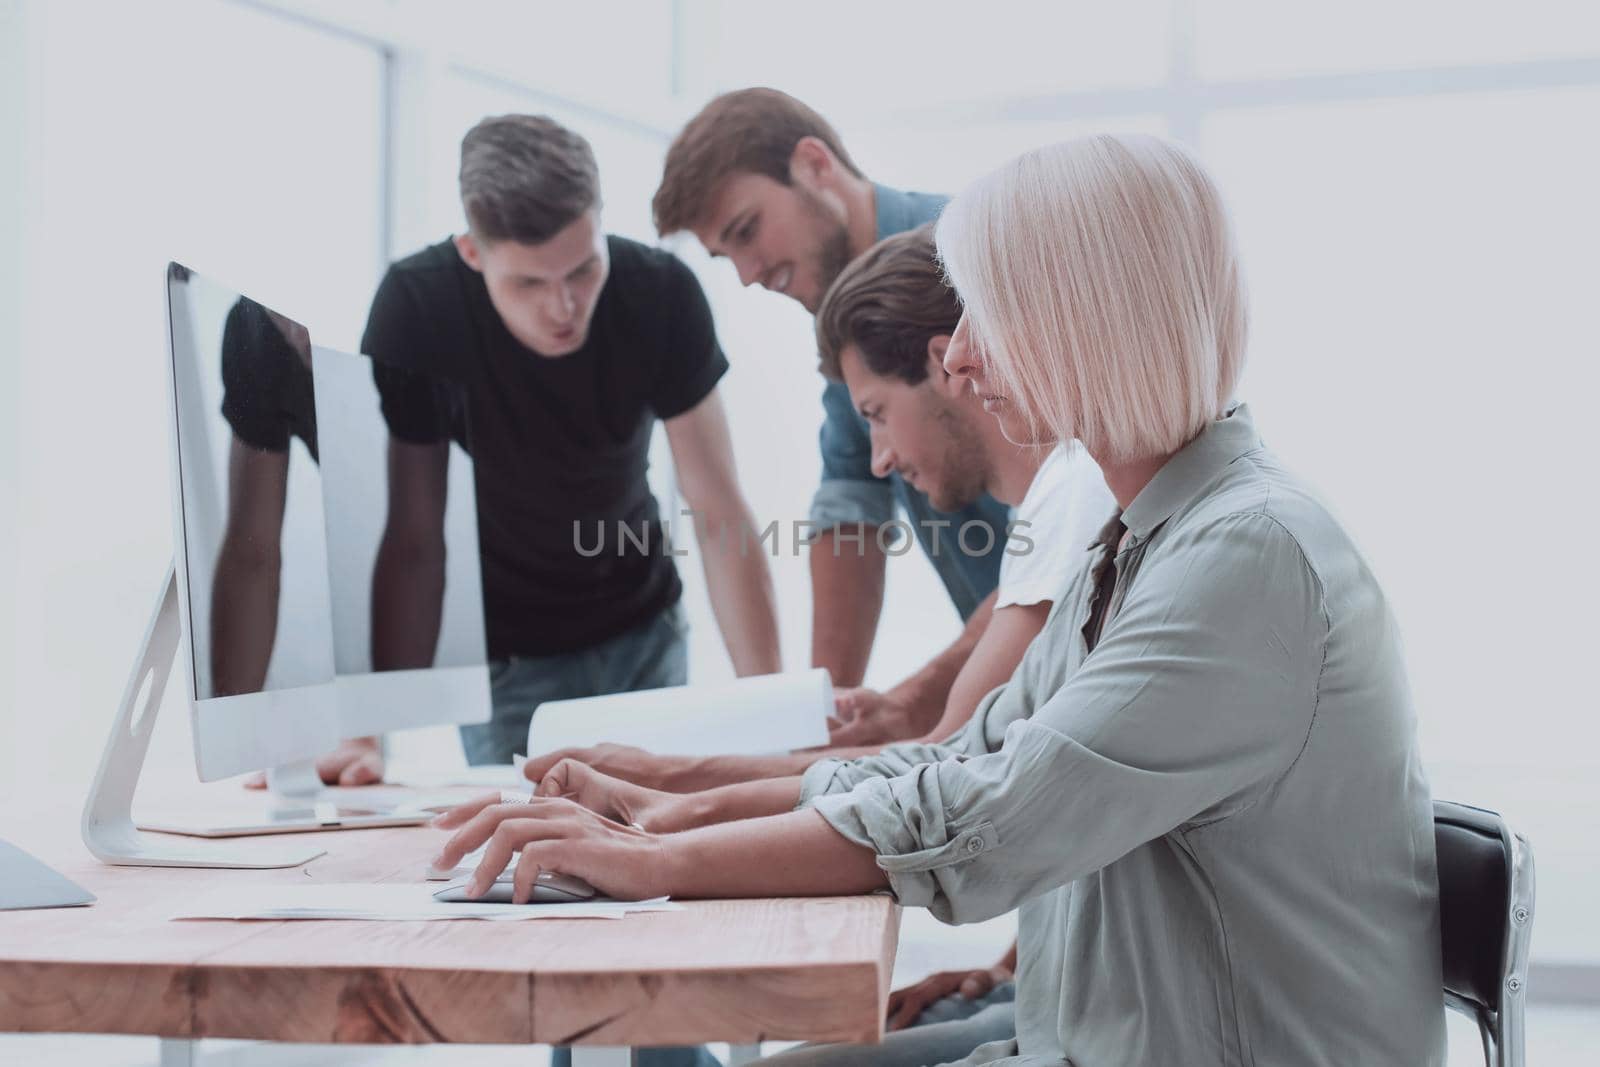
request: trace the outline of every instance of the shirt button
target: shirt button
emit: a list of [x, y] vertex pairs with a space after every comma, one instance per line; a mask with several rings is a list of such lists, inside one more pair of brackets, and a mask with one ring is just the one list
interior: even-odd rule
[[980, 837], [972, 837], [968, 839], [966, 847], [968, 852], [972, 854], [976, 854], [982, 852], [986, 846]]

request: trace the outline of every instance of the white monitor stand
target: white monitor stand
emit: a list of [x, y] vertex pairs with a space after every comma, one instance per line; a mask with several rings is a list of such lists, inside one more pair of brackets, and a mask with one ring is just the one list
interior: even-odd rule
[[253, 842], [247, 845], [205, 843], [139, 831], [132, 818], [132, 803], [180, 638], [176, 574], [169, 568], [138, 658], [126, 688], [84, 808], [81, 823], [82, 839], [95, 857], [108, 864], [151, 866], [255, 869], [293, 867], [324, 854], [326, 850], [305, 844]]
[[333, 802], [309, 758], [269, 768], [264, 818], [224, 823], [204, 816], [134, 821], [131, 808], [161, 701], [180, 644], [181, 630], [176, 573], [169, 569], [140, 655], [127, 686], [84, 809], [81, 826], [83, 840], [97, 859], [110, 864], [226, 868], [275, 868], [296, 866], [326, 853], [324, 849], [302, 844], [277, 843], [225, 846], [178, 839], [170, 835], [221, 839], [327, 830], [420, 825], [435, 814], [414, 804], [364, 803], [356, 808]]

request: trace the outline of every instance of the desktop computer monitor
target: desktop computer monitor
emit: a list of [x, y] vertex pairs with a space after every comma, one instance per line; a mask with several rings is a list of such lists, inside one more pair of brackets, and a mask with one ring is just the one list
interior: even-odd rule
[[[180, 605], [198, 771], [204, 781], [316, 756], [343, 738], [423, 726], [487, 721], [490, 704], [472, 467], [463, 448], [439, 444], [447, 491], [438, 527], [425, 532], [443, 538], [442, 577], [419, 608], [416, 595], [382, 595], [381, 583], [410, 579], [403, 567], [380, 567], [385, 538], [418, 521], [406, 508], [390, 509], [391, 449], [418, 447], [389, 439], [371, 359], [315, 345], [305, 327], [283, 314], [174, 263], [169, 269]], [[379, 630], [401, 659], [375, 649]], [[451, 392], [451, 384], [431, 378], [424, 387]]]
[[[139, 820], [139, 828], [211, 837], [423, 821], [425, 812], [322, 792], [311, 761], [347, 738], [423, 726], [488, 721], [490, 704], [473, 474], [465, 449], [465, 405], [447, 382], [426, 378], [416, 386], [444, 392], [445, 408], [461, 414], [449, 437], [429, 451], [437, 513], [419, 516], [417, 507], [390, 507], [395, 448], [384, 422], [373, 360], [314, 345], [306, 327], [279, 311], [173, 262], [167, 270], [175, 560], [84, 811], [84, 838], [102, 860], [167, 865], [274, 865], [243, 858], [218, 863], [138, 834], [128, 812], [170, 663], [181, 663], [199, 778], [206, 782], [264, 768], [280, 794], [243, 817], [191, 812]], [[423, 528], [442, 553], [419, 585], [413, 559], [380, 567], [389, 539]]]
[[[490, 698], [473, 465], [465, 449], [465, 398], [450, 384], [428, 378], [425, 388], [450, 394], [456, 414], [456, 441], [423, 447], [390, 438], [371, 358], [312, 346], [318, 430], [325, 457], [321, 469], [331, 604], [334, 683], [342, 733], [347, 738], [429, 725], [483, 722], [489, 717]], [[443, 585], [419, 611], [407, 590], [395, 588], [398, 568], [411, 565], [407, 560], [380, 562], [387, 534], [399, 538], [404, 524], [426, 522], [405, 506], [390, 507], [391, 494], [416, 499], [399, 481], [415, 472], [392, 453], [422, 448], [437, 451], [446, 494], [442, 509]], [[425, 666], [407, 666], [416, 648], [432, 649]]]
[[182, 638], [179, 657], [188, 694], [197, 770], [203, 781], [312, 758], [336, 745], [342, 732], [336, 699], [332, 609], [311, 347], [307, 328], [281, 313], [173, 263], [169, 266], [168, 285], [173, 422], [175, 559]]

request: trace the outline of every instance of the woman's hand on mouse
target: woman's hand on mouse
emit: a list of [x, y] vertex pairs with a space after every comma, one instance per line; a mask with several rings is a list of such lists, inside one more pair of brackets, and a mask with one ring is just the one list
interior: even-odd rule
[[603, 894], [619, 900], [641, 900], [669, 894], [671, 889], [662, 837], [606, 817], [564, 797], [533, 797], [524, 802], [502, 803], [499, 794], [491, 794], [455, 808], [434, 820], [433, 826], [456, 830], [432, 864], [437, 869], [450, 870], [471, 851], [485, 845], [484, 857], [468, 882], [467, 895], [474, 898], [485, 893], [520, 850], [514, 881], [514, 902], [527, 902], [540, 871], [552, 871], [583, 879]]

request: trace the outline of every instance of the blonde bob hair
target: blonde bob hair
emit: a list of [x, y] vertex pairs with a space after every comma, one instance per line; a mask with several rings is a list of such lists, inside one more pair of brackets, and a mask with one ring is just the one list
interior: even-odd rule
[[1145, 135], [1100, 135], [1044, 147], [1020, 156], [973, 184], [947, 207], [937, 227], [937, 245], [946, 274], [963, 303], [968, 328], [997, 390], [1010, 398], [1040, 437], [1080, 441], [1099, 461], [1126, 462], [1166, 455], [1178, 450], [1227, 408], [1244, 364], [1247, 329], [1247, 301], [1232, 230], [1218, 190], [1197, 160], [1177, 145]]

